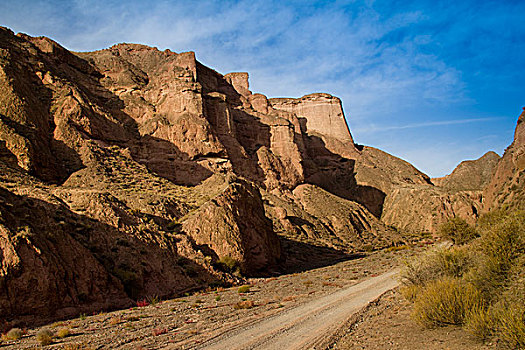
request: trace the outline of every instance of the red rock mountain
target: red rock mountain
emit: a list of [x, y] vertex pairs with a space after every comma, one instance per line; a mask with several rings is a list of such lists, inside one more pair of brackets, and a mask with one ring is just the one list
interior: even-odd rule
[[96, 52], [72, 53], [48, 38], [13, 34], [8, 28], [0, 28], [0, 272], [0, 318], [40, 321], [130, 305], [135, 300], [152, 296], [168, 297], [212, 284], [233, 282], [239, 275], [269, 275], [323, 261], [326, 255], [384, 248], [404, 240], [390, 225], [409, 231], [431, 231], [450, 217], [458, 215], [471, 219], [479, 215], [482, 192], [454, 192], [434, 186], [428, 177], [408, 163], [374, 148], [354, 145], [338, 97], [317, 93], [298, 98], [270, 98], [250, 92], [247, 73], [220, 74], [198, 62], [193, 52], [179, 53], [133, 44], [121, 44]]
[[513, 142], [505, 151], [501, 159], [498, 163], [490, 182], [484, 191], [484, 210], [492, 210], [504, 206], [519, 209], [525, 209], [525, 114], [525, 106], [522, 112], [518, 119]]
[[500, 159], [499, 155], [492, 151], [488, 152], [478, 159], [474, 160], [467, 160], [460, 163], [453, 171], [450, 175], [440, 178], [433, 178], [432, 183], [440, 187], [453, 191], [474, 191], [483, 190], [491, 180], [494, 171]]

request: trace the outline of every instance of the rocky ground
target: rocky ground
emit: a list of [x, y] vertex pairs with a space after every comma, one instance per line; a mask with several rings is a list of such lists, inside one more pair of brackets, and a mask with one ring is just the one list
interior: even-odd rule
[[[343, 287], [354, 284], [398, 266], [403, 259], [414, 254], [418, 249], [406, 249], [375, 252], [363, 257], [343, 261], [333, 265], [277, 277], [252, 279], [248, 280], [249, 291], [239, 292], [239, 286], [205, 291], [172, 300], [147, 300], [130, 309], [92, 315], [82, 315], [78, 318], [58, 322], [46, 326], [26, 330], [22, 339], [15, 341], [2, 341], [0, 347], [7, 349], [40, 348], [37, 334], [46, 328], [57, 334], [61, 329], [68, 329], [71, 334], [61, 339], [57, 338], [46, 348], [59, 349], [111, 349], [115, 348], [138, 349], [156, 349], [166, 347], [177, 349], [190, 349], [212, 337], [230, 330], [270, 316], [339, 290]], [[331, 341], [332, 349], [419, 349], [424, 347], [431, 349], [491, 349], [489, 345], [483, 346], [468, 338], [467, 334], [456, 326], [425, 331], [410, 319], [410, 306], [396, 291], [386, 294], [361, 313], [352, 318]]]
[[117, 348], [136, 349], [154, 349], [170, 346], [174, 348], [188, 349], [215, 335], [293, 307], [340, 289], [391, 269], [399, 264], [400, 259], [413, 253], [412, 249], [397, 251], [384, 251], [372, 253], [365, 257], [340, 262], [333, 265], [278, 277], [251, 279], [247, 281], [250, 286], [248, 292], [239, 293], [239, 286], [225, 289], [219, 288], [166, 301], [149, 300], [149, 305], [144, 306], [143, 302], [130, 309], [92, 315], [82, 315], [78, 318], [63, 321], [37, 328], [25, 330], [26, 334], [19, 341], [2, 341], [0, 348], [11, 349], [39, 348], [37, 334], [43, 329], [49, 329], [56, 333], [63, 328], [69, 329], [70, 335], [62, 339], [57, 339], [47, 348], [64, 349], [72, 349], [71, 345], [83, 346], [87, 349]]

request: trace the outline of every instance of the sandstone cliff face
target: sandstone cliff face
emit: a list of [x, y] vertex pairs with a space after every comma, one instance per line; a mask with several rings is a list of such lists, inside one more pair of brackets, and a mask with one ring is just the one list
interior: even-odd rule
[[525, 181], [525, 107], [518, 119], [513, 142], [505, 151], [497, 166], [490, 182], [484, 191], [485, 200], [484, 201], [484, 210], [492, 210], [504, 206], [521, 209], [525, 209], [525, 189], [524, 185]]
[[326, 237], [333, 242], [337, 242], [339, 246], [361, 250], [366, 246], [378, 249], [390, 246], [402, 239], [396, 232], [388, 228], [376, 218], [363, 206], [355, 202], [343, 199], [319, 188], [316, 185], [304, 184], [295, 188], [293, 194], [301, 204], [305, 212], [318, 219], [329, 233]]
[[335, 138], [341, 141], [351, 143], [353, 147], [353, 141], [346, 123], [342, 109], [341, 100], [328, 94], [318, 93], [314, 93], [297, 99], [291, 98], [273, 98], [269, 100], [270, 105], [275, 109], [282, 110], [290, 112], [303, 119], [305, 131], [312, 134], [318, 133], [324, 136]]
[[261, 273], [269, 266], [276, 266], [281, 254], [281, 249], [279, 240], [273, 233], [271, 221], [264, 214], [264, 209], [262, 200], [258, 190], [250, 184], [243, 181], [239, 181], [229, 185], [223, 192], [203, 205], [182, 222], [181, 230], [190, 235], [199, 247], [204, 247], [214, 252], [213, 260], [217, 261], [227, 256], [240, 262], [241, 271], [247, 274]]

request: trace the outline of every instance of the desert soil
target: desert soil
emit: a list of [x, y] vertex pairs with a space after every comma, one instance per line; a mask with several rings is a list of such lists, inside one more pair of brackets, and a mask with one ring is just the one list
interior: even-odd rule
[[[396, 270], [402, 259], [415, 253], [412, 249], [395, 252], [391, 251], [374, 252], [364, 257], [343, 261], [333, 265], [278, 277], [249, 279], [250, 292], [239, 293], [238, 287], [224, 288], [196, 293], [172, 300], [156, 301], [147, 306], [139, 306], [124, 310], [96, 314], [58, 322], [46, 326], [28, 329], [22, 339], [17, 341], [3, 341], [0, 345], [1, 349], [23, 349], [40, 348], [36, 336], [43, 327], [55, 332], [62, 328], [68, 328], [71, 334], [47, 347], [51, 349], [66, 349], [73, 344], [79, 349], [197, 349], [233, 339], [244, 330], [249, 332], [259, 326], [267, 327], [265, 333], [271, 336], [293, 334], [295, 339], [309, 340], [298, 348], [310, 348], [320, 339], [330, 342], [332, 348], [341, 349], [420, 349], [427, 339], [437, 345], [428, 349], [478, 349], [480, 344], [465, 339], [467, 334], [456, 328], [425, 331], [421, 329], [410, 320], [410, 308], [397, 293], [388, 293], [349, 320], [363, 305], [394, 286], [396, 282], [384, 273]], [[356, 287], [375, 292], [365, 297], [359, 303], [350, 302], [342, 309], [340, 300], [352, 300]], [[273, 339], [271, 344], [275, 344], [284, 349], [296, 344], [286, 344], [286, 337]], [[290, 333], [273, 330], [291, 324], [301, 326]], [[259, 344], [264, 348], [272, 348], [263, 337]], [[383, 280], [382, 287], [371, 287], [372, 282]], [[448, 343], [450, 334], [459, 342]], [[293, 315], [302, 314], [299, 323]], [[307, 333], [308, 337], [303, 337], [305, 329], [309, 329]], [[330, 337], [337, 329], [338, 325], [340, 330]], [[280, 323], [274, 320], [287, 321]], [[360, 292], [356, 294], [363, 298]]]

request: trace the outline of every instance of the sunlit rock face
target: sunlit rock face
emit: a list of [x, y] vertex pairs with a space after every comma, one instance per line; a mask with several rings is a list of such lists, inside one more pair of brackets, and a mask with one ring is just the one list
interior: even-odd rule
[[490, 182], [484, 192], [484, 210], [492, 210], [504, 206], [514, 208], [525, 209], [525, 114], [525, 107], [524, 110], [518, 118], [517, 124], [514, 135], [514, 139], [511, 145], [505, 151], [497, 166]]

